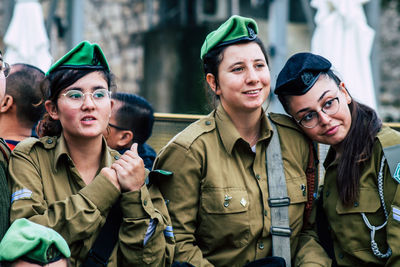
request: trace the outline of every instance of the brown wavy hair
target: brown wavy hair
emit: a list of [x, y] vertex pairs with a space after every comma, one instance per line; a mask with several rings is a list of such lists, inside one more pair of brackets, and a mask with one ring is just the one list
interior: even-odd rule
[[[41, 103], [43, 103], [48, 100], [52, 100], [51, 101], [58, 109], [57, 100], [61, 91], [74, 83], [78, 80], [87, 75], [93, 72], [100, 72], [108, 84], [109, 90], [115, 90], [114, 76], [112, 73], [102, 69], [59, 69], [47, 75], [41, 85], [41, 90], [43, 95]], [[59, 120], [52, 119], [50, 115], [46, 112], [43, 117], [39, 122], [36, 129], [37, 134], [39, 137], [48, 136], [60, 136], [62, 131], [62, 126]]]

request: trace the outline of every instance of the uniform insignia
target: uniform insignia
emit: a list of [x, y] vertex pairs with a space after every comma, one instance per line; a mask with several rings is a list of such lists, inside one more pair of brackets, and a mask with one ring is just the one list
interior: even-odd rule
[[224, 202], [224, 207], [228, 207], [229, 205], [229, 201], [233, 198], [231, 196], [227, 195], [225, 195]]
[[247, 202], [243, 197], [240, 202], [240, 203], [244, 208], [246, 206]]
[[393, 206], [392, 208], [393, 214], [393, 219], [400, 222], [400, 209], [397, 207]]
[[397, 163], [397, 166], [394, 172], [393, 178], [399, 183], [400, 183], [400, 163]]
[[25, 188], [14, 192], [11, 197], [11, 203], [12, 203], [17, 200], [24, 198], [31, 198], [32, 194], [32, 191], [28, 189]]

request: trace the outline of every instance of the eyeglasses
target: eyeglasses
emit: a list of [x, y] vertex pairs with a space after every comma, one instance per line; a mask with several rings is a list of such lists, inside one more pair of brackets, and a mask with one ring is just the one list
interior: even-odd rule
[[4, 73], [5, 78], [7, 78], [10, 72], [11, 68], [9, 64], [3, 61], [0, 67], [0, 71]]
[[121, 127], [118, 126], [110, 123], [108, 123], [109, 126], [114, 128], [118, 130], [125, 131], [123, 130], [128, 130], [128, 129]]
[[78, 90], [70, 90], [65, 93], [60, 95], [65, 97], [69, 104], [76, 107], [82, 105], [84, 101], [86, 95], [90, 95], [92, 100], [95, 104], [101, 104], [106, 102], [104, 101], [109, 101], [111, 96], [111, 92], [106, 89], [98, 89], [92, 92], [83, 93], [82, 91]]
[[335, 97], [326, 101], [319, 111], [312, 111], [306, 114], [303, 118], [298, 121], [297, 122], [302, 126], [306, 128], [313, 128], [317, 126], [320, 121], [320, 117], [318, 113], [321, 111], [328, 115], [333, 115], [337, 113], [339, 109], [340, 105], [339, 104], [339, 97]]

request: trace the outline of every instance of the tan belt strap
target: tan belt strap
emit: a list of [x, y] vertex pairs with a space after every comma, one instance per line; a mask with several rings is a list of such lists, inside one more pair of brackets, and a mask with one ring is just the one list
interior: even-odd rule
[[268, 202], [271, 212], [271, 226], [272, 242], [273, 256], [281, 257], [285, 259], [287, 267], [291, 267], [290, 238], [292, 232], [289, 226], [289, 216], [288, 207], [290, 203], [290, 199], [288, 196], [281, 150], [278, 132], [276, 127], [271, 120], [271, 124], [273, 129], [272, 137], [266, 151], [266, 164], [268, 176], [268, 185], [269, 197]]

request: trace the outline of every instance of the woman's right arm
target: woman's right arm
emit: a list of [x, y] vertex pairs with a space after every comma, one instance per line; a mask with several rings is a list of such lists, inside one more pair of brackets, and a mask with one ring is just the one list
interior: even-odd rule
[[195, 232], [199, 223], [198, 218], [198, 211], [200, 196], [201, 172], [203, 168], [200, 157], [196, 158], [191, 150], [172, 141], [158, 156], [153, 169], [160, 169], [173, 172], [173, 176], [162, 179], [158, 179], [157, 183], [166, 202], [171, 219], [176, 242], [175, 254], [174, 261], [184, 262], [188, 262], [195, 266], [214, 266], [204, 258], [201, 250], [197, 245]]
[[[85, 239], [91, 237], [98, 228], [100, 223], [109, 209], [117, 200], [120, 195], [119, 191], [104, 175], [100, 174], [88, 185], [83, 188], [76, 193], [71, 195], [63, 192], [70, 189], [70, 181], [66, 173], [62, 178], [66, 182], [55, 181], [50, 177], [53, 171], [63, 171], [57, 168], [45, 157], [39, 157], [38, 152], [33, 148], [27, 152], [15, 149], [10, 160], [9, 170], [10, 178], [10, 185], [12, 189], [12, 203], [10, 215], [11, 222], [19, 218], [25, 218], [45, 226], [52, 228], [61, 234], [67, 241], [70, 244], [76, 241]], [[60, 199], [50, 203], [51, 199], [56, 199]], [[65, 198], [57, 196], [65, 194]], [[43, 154], [47, 151], [41, 151]]]

